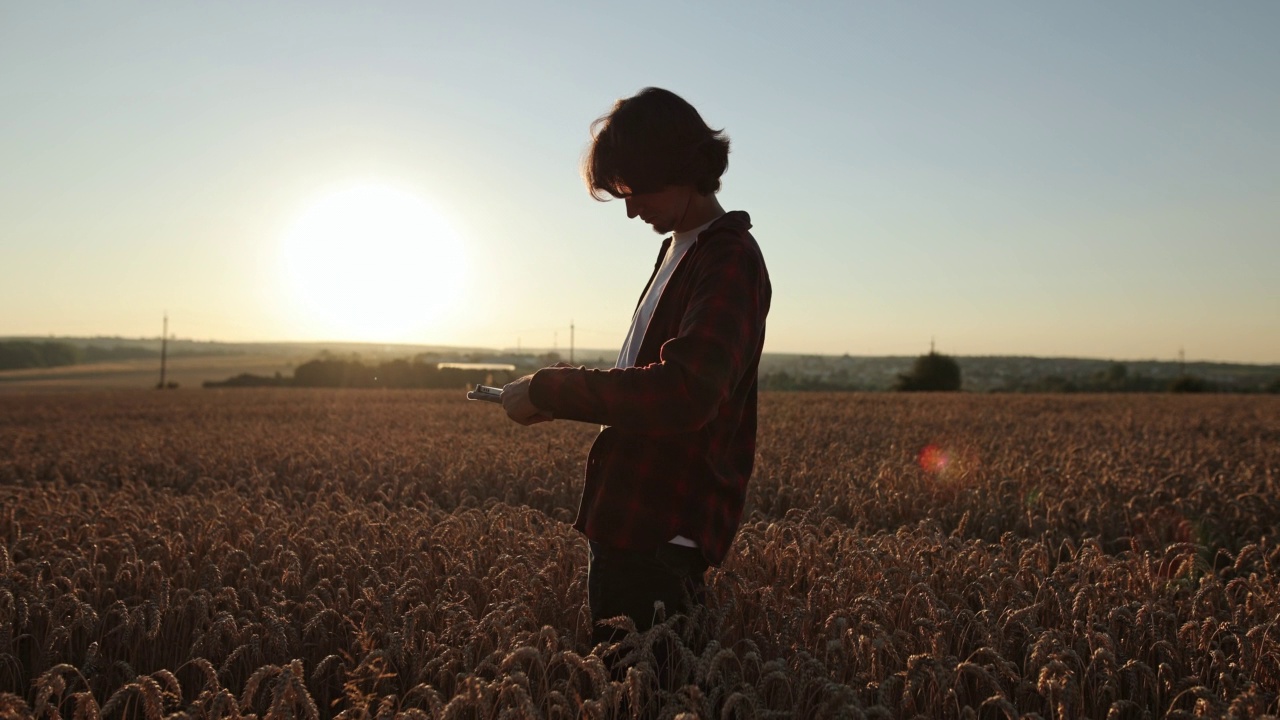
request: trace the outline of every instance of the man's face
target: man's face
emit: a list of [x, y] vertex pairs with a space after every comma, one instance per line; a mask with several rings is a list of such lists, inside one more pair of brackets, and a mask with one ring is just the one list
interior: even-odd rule
[[659, 234], [665, 235], [677, 229], [687, 210], [693, 188], [684, 186], [668, 186], [658, 191], [641, 193], [633, 193], [624, 197], [629, 218], [639, 217]]

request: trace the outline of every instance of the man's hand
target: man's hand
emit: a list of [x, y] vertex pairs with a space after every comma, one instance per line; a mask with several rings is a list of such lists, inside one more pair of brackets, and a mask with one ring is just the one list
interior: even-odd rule
[[502, 405], [509, 417], [516, 422], [526, 426], [552, 420], [552, 416], [536, 407], [529, 399], [529, 385], [533, 375], [527, 375], [503, 386]]

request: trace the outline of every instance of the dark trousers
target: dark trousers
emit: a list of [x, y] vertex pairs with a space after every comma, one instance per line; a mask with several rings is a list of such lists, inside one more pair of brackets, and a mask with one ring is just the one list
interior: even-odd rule
[[601, 620], [621, 615], [630, 616], [639, 631], [648, 630], [658, 619], [655, 602], [663, 602], [666, 617], [690, 613], [705, 602], [705, 575], [708, 565], [700, 550], [667, 543], [652, 551], [634, 551], [614, 549], [591, 540], [588, 580], [588, 598], [593, 624], [592, 644], [619, 641], [625, 632], [600, 624]]

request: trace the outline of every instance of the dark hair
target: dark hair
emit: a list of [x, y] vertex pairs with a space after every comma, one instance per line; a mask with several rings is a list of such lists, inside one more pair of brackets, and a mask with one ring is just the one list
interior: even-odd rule
[[607, 199], [604, 193], [619, 198], [635, 193], [656, 191], [670, 185], [691, 185], [702, 195], [714, 194], [720, 187], [720, 179], [728, 164], [729, 140], [722, 130], [711, 129], [692, 105], [670, 91], [649, 86], [632, 97], [618, 100], [610, 113], [594, 121], [591, 126], [593, 141], [583, 162], [583, 175], [591, 193], [598, 201]]

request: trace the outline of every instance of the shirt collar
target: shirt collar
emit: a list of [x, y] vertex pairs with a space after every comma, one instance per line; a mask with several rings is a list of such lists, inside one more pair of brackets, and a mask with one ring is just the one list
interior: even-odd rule
[[673, 233], [673, 243], [676, 245], [683, 245], [697, 239], [698, 235], [722, 216], [719, 216], [695, 228], [686, 231]]

